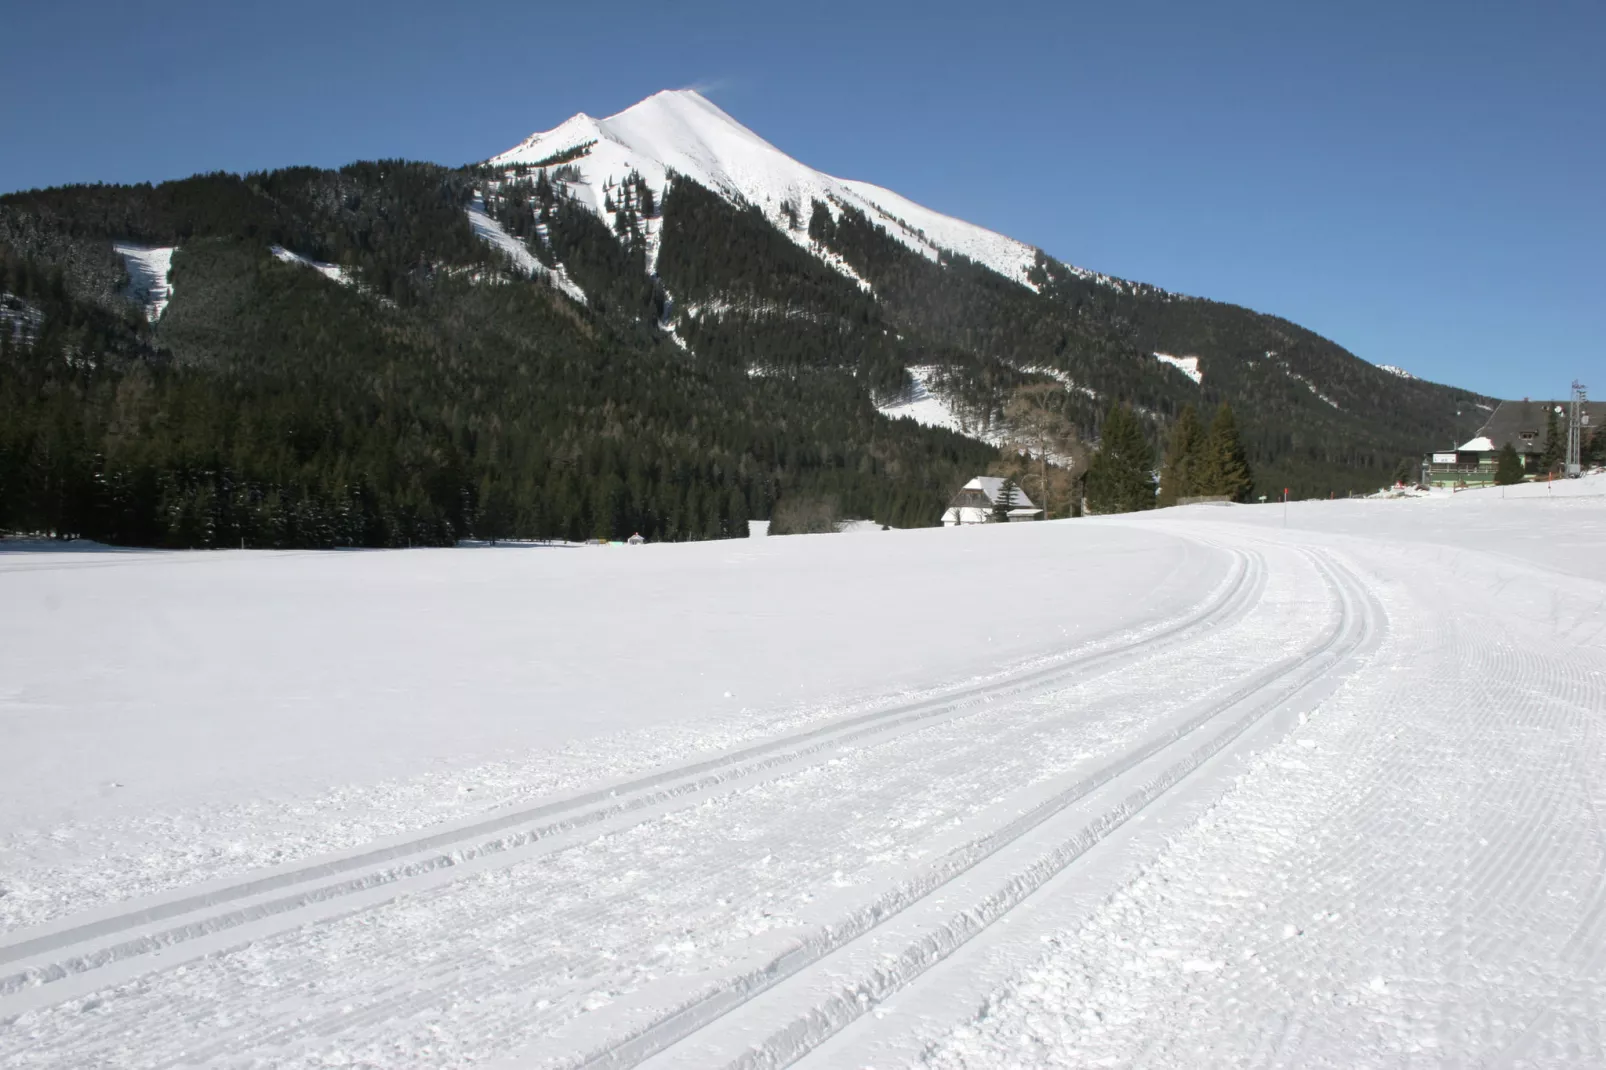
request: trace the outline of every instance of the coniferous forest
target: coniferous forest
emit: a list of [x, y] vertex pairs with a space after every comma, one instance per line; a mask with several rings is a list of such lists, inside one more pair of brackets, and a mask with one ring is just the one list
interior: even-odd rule
[[[462, 209], [472, 192], [472, 175], [422, 165], [391, 163], [344, 169], [198, 178], [185, 189], [91, 187], [6, 197], [0, 289], [39, 316], [37, 331], [0, 333], [0, 528], [159, 546], [393, 546], [503, 537], [698, 539], [741, 533], [785, 495], [832, 494], [847, 512], [914, 527], [939, 515], [954, 479], [990, 458], [991, 449], [962, 437], [880, 418], [850, 367], [824, 366], [806, 377], [749, 377], [730, 341], [687, 352], [654, 326], [653, 286], [610, 233], [583, 233], [597, 219], [571, 206], [554, 212], [567, 242], [592, 253], [570, 259], [570, 271], [595, 299], [588, 308], [512, 271], [469, 231]], [[173, 301], [156, 325], [75, 259], [114, 276], [113, 237], [179, 247], [172, 261]], [[361, 284], [346, 287], [269, 252], [274, 243], [349, 268]], [[690, 255], [674, 264], [677, 279], [698, 269]]]
[[[237, 175], [215, 174], [154, 186], [77, 186], [0, 196], [0, 529], [139, 545], [301, 547], [443, 545], [466, 537], [703, 539], [745, 534], [747, 520], [816, 503], [895, 526], [934, 525], [955, 488], [987, 468], [997, 451], [964, 435], [884, 417], [874, 407], [908, 388], [908, 367], [932, 367], [953, 406], [1000, 418], [1011, 392], [1030, 382], [1062, 384], [1058, 405], [1088, 444], [1115, 435], [1129, 469], [1180, 433], [1202, 444], [1188, 464], [1229, 464], [1232, 496], [1247, 500], [1255, 483], [1320, 495], [1377, 487], [1402, 460], [1478, 427], [1484, 398], [1383, 373], [1304, 329], [1245, 309], [1089, 279], [1041, 256], [1031, 290], [957, 256], [936, 263], [908, 250], [860, 213], [816, 202], [790, 211], [793, 232], [682, 177], [657, 194], [637, 176], [622, 176], [609, 195], [612, 225], [565, 194], [562, 159], [510, 173], [393, 161]], [[134, 296], [114, 241], [173, 247], [170, 305], [154, 323]], [[548, 270], [532, 276], [472, 231], [465, 209], [476, 200]], [[1152, 358], [1152, 351], [1199, 353], [1206, 377], [1198, 385]], [[1233, 420], [1234, 458], [1206, 449], [1223, 414]], [[276, 247], [339, 268], [339, 280], [274, 253]], [[566, 297], [545, 275], [561, 268], [587, 299]], [[811, 248], [842, 258], [867, 286], [828, 266]]]

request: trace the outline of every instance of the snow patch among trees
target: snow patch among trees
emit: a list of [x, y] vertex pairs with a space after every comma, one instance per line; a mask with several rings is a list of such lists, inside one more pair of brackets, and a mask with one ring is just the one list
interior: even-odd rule
[[878, 411], [890, 419], [909, 418], [924, 426], [947, 429], [997, 446], [1004, 441], [1003, 429], [999, 425], [968, 417], [931, 389], [932, 380], [938, 371], [935, 366], [909, 367], [910, 386], [903, 396], [888, 404], [878, 406]]
[[171, 263], [176, 247], [157, 247], [117, 241], [112, 247], [123, 259], [130, 279], [129, 293], [145, 306], [148, 320], [153, 323], [159, 320], [172, 297]]
[[530, 278], [545, 278], [556, 288], [581, 304], [587, 303], [585, 293], [568, 275], [565, 269], [560, 265], [553, 271], [535, 257], [523, 242], [509, 232], [495, 219], [486, 212], [482, 198], [477, 198], [465, 209], [470, 225], [477, 237], [508, 255], [516, 269]]
[[1288, 377], [1302, 384], [1316, 397], [1335, 409], [1341, 408], [1336, 402], [1322, 392], [1313, 382], [1303, 375], [1295, 371], [1286, 360], [1280, 359], [1275, 351], [1267, 350], [1265, 355], [1266, 359], [1274, 361]]
[[273, 245], [270, 250], [276, 258], [283, 262], [299, 264], [311, 268], [333, 281], [345, 285], [352, 285], [356, 282], [342, 267], [336, 264], [320, 261], [298, 254], [279, 245]]
[[1202, 372], [1199, 366], [1199, 358], [1195, 356], [1178, 357], [1162, 353], [1156, 352], [1152, 355], [1158, 360], [1175, 368], [1197, 384], [1202, 384]]
[[1098, 400], [1101, 396], [1099, 392], [1090, 387], [1077, 382], [1066, 371], [1044, 366], [1026, 366], [1022, 370], [1030, 373], [1042, 375], [1057, 381], [1069, 391], [1074, 391], [1094, 400]]
[[1289, 377], [1303, 384], [1317, 398], [1335, 409], [1339, 408], [1337, 403], [1318, 389], [1308, 378], [1285, 367], [1285, 370]]
[[10, 292], [0, 292], [0, 337], [8, 337], [11, 342], [21, 344], [30, 343], [37, 338], [43, 322], [43, 311]]

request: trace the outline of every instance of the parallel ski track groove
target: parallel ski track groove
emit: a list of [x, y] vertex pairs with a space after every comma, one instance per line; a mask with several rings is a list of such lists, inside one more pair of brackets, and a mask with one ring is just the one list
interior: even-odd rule
[[[904, 952], [897, 964], [878, 970], [883, 989], [860, 999], [861, 989], [833, 998], [831, 1007], [816, 1007], [765, 1045], [749, 1049], [733, 1067], [786, 1066], [982, 931], [1140, 811], [1148, 807], [1275, 708], [1311, 686], [1364, 645], [1384, 615], [1355, 577], [1326, 554], [1309, 554], [1338, 597], [1338, 619], [1317, 646], [1259, 672], [1200, 713], [1086, 777], [996, 831], [980, 837], [927, 870], [773, 960], [697, 996], [638, 1031], [571, 1064], [577, 1070], [610, 1070], [637, 1065], [713, 1024], [781, 982], [812, 967], [961, 876], [1100, 787], [1177, 745], [1226, 711], [1270, 690], [1274, 694], [1155, 777], [976, 907]], [[1320, 661], [1326, 662], [1316, 674], [1299, 679], [1300, 671]], [[1292, 679], [1295, 683], [1285, 691], [1274, 689]]]
[[[591, 971], [565, 975], [561, 986], [541, 974], [548, 968], [544, 963], [530, 963], [498, 971], [492, 987], [473, 980], [472, 974], [483, 966], [483, 954], [477, 949], [445, 959], [438, 958], [410, 975], [407, 989], [382, 994], [352, 1013], [332, 1016], [315, 1025], [302, 1020], [268, 1026], [260, 1032], [233, 1036], [202, 1049], [191, 1049], [189, 1055], [198, 1060], [224, 1056], [233, 1047], [248, 1048], [291, 1045], [310, 1036], [348, 1035], [387, 1020], [404, 1020], [438, 1003], [441, 991], [476, 991], [482, 999], [496, 992], [527, 990], [540, 987], [546, 999], [557, 1005], [574, 993], [593, 987], [599, 974]], [[592, 931], [593, 924], [605, 924], [612, 905], [600, 903], [593, 914], [567, 915], [556, 928], [545, 923], [519, 933], [520, 942], [538, 945], [559, 934]], [[1076, 716], [1074, 706], [1039, 719], [1035, 715], [1014, 728], [1030, 735], [1017, 737], [1014, 746], [1030, 746], [1031, 734], [1055, 731], [1051, 726], [1066, 716]], [[408, 896], [416, 907], [430, 898], [452, 894], [452, 886], [442, 886]], [[543, 1019], [543, 1011], [522, 1019], [526, 1026]], [[940, 775], [935, 766], [926, 773], [932, 778]], [[953, 759], [957, 765], [973, 759]], [[935, 727], [955, 723], [942, 720]], [[554, 1015], [554, 1023], [562, 1020], [562, 1015]]]
[[[901, 729], [919, 728], [1004, 698], [1052, 688], [1068, 678], [1163, 650], [1252, 609], [1266, 580], [1261, 556], [1235, 550], [1233, 569], [1206, 601], [1175, 621], [1132, 641], [1100, 647], [1110, 639], [1093, 641], [1095, 649], [1042, 668], [939, 696], [866, 713], [584, 794], [499, 815], [471, 825], [439, 831], [376, 850], [362, 850], [285, 872], [246, 880], [202, 894], [170, 900], [0, 946], [0, 965], [60, 951], [63, 957], [0, 977], [0, 998], [269, 916], [284, 915], [287, 929], [296, 927], [295, 912], [307, 906], [583, 830], [610, 818], [672, 800], [689, 800], [736, 780]], [[82, 947], [132, 929], [167, 921], [179, 924], [107, 946]], [[206, 915], [209, 909], [280, 890], [291, 893], [268, 902]], [[344, 874], [355, 874], [331, 884], [306, 886]], [[558, 819], [534, 828], [517, 828], [552, 816]], [[8, 1018], [0, 1002], [0, 1023]]]

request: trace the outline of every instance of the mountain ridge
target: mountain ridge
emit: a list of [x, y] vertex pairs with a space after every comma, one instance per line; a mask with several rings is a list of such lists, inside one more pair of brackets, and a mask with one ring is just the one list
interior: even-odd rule
[[[670, 174], [681, 173], [704, 186], [758, 207], [782, 231], [795, 236], [800, 228], [789, 226], [784, 207], [790, 205], [800, 214], [810, 201], [846, 191], [899, 241], [933, 260], [943, 251], [967, 257], [1036, 292], [1031, 271], [1040, 259], [1051, 259], [1076, 276], [1121, 291], [1183, 301], [1212, 299], [1123, 278], [1054, 258], [1035, 245], [927, 207], [875, 183], [829, 175], [800, 162], [733, 117], [695, 89], [665, 89], [600, 120], [581, 111], [550, 130], [533, 132], [518, 144], [484, 161], [488, 168], [569, 164], [585, 176], [570, 187], [610, 222], [611, 213], [603, 212], [609, 181], [634, 171], [643, 175], [661, 198]], [[833, 268], [860, 282], [864, 281], [816, 243], [799, 241]], [[1372, 365], [1403, 378], [1416, 378], [1390, 364]], [[742, 166], [768, 157], [769, 166]], [[614, 149], [596, 148], [605, 141]]]
[[695, 90], [665, 90], [602, 120], [580, 113], [551, 130], [530, 135], [518, 145], [485, 161], [489, 167], [534, 166], [543, 160], [560, 160], [581, 170], [586, 180], [573, 185], [594, 208], [604, 206], [609, 180], [636, 171], [661, 195], [671, 173], [684, 175], [706, 187], [759, 208], [771, 222], [795, 234], [784, 211], [789, 204], [800, 217], [813, 201], [844, 202], [873, 215], [910, 248], [935, 260], [939, 248], [969, 257], [1032, 289], [1028, 274], [1040, 251], [1031, 245], [927, 208], [872, 183], [836, 178], [802, 164], [726, 113]]
[[[1488, 409], [1480, 395], [1396, 375], [1281, 317], [1100, 275], [861, 181], [833, 178], [794, 160], [696, 93], [676, 90], [599, 120], [581, 114], [480, 164], [456, 168], [394, 160], [186, 179], [154, 186], [73, 186], [0, 195], [0, 448], [0, 529], [81, 533], [111, 541], [167, 545], [402, 545], [470, 536], [707, 538], [741, 534], [748, 518], [850, 514], [897, 525], [935, 524], [953, 490], [987, 466], [1012, 462], [996, 448], [1008, 399], [1022, 385], [1047, 385], [1065, 417], [1091, 444], [1112, 404], [1131, 405], [1150, 439], [1161, 440], [1184, 406], [1233, 405], [1261, 488], [1311, 495], [1375, 489], [1412, 457], [1469, 433]], [[171, 263], [165, 291], [128, 257], [131, 248]]]

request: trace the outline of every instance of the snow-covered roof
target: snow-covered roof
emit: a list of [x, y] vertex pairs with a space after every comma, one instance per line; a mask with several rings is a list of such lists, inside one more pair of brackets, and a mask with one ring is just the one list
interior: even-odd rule
[[1487, 436], [1480, 436], [1470, 440], [1457, 448], [1459, 452], [1493, 452], [1496, 448], [1494, 444]]
[[[488, 161], [492, 166], [536, 163], [575, 154], [567, 163], [580, 172], [581, 182], [569, 184], [572, 192], [601, 215], [609, 189], [635, 170], [661, 198], [670, 172], [682, 174], [727, 197], [755, 206], [784, 233], [814, 252], [805, 227], [794, 231], [782, 207], [789, 204], [806, 224], [814, 200], [826, 203], [835, 215], [843, 205], [858, 209], [902, 244], [934, 260], [942, 250], [961, 254], [1035, 290], [1026, 277], [1038, 257], [1036, 248], [956, 218], [937, 213], [876, 185], [830, 177], [786, 155], [692, 89], [663, 91], [603, 120], [579, 113], [550, 131], [537, 133]], [[856, 279], [846, 267], [823, 255], [832, 266]]]
[[[998, 503], [1006, 478], [993, 476], [980, 476], [972, 479], [961, 489], [980, 490], [990, 502]], [[1036, 510], [1035, 505], [1017, 483], [1011, 504], [1017, 509]]]
[[[1492, 411], [1482, 427], [1477, 430], [1477, 435], [1492, 442], [1495, 450], [1511, 444], [1520, 454], [1538, 454], [1543, 452], [1548, 444], [1549, 414], [1557, 416], [1557, 431], [1565, 437], [1569, 402], [1565, 400], [1541, 400], [1523, 399], [1519, 401], [1502, 401]], [[1606, 425], [1606, 402], [1585, 401], [1583, 410], [1591, 429]]]

